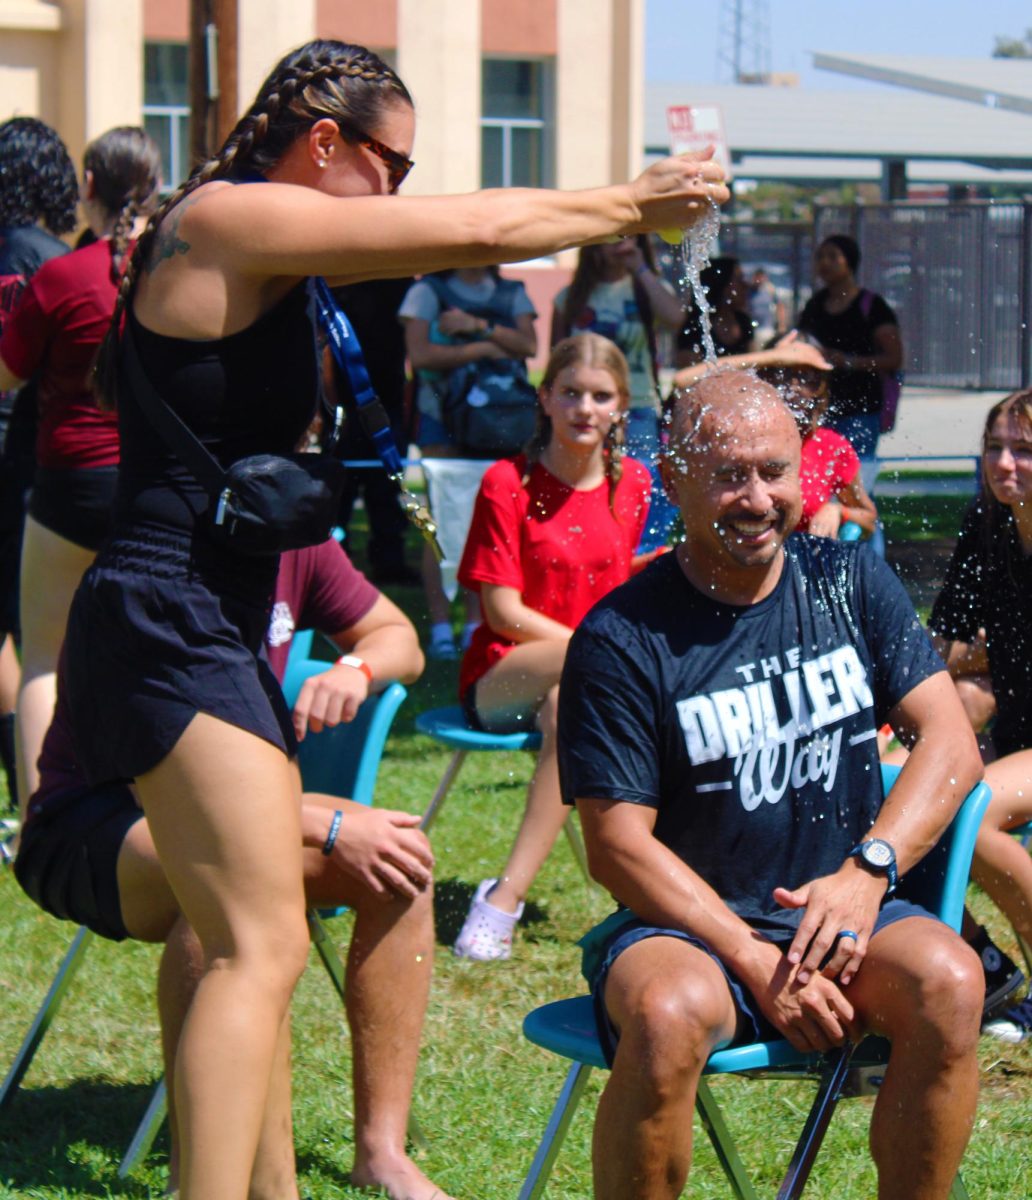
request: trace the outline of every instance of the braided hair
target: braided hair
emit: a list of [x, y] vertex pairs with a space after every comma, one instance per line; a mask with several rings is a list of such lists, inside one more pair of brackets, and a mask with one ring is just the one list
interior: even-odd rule
[[97, 356], [94, 385], [103, 403], [113, 408], [117, 403], [117, 367], [122, 319], [152, 248], [157, 231], [164, 217], [187, 196], [211, 180], [231, 178], [247, 172], [265, 173], [274, 167], [293, 143], [317, 121], [325, 116], [346, 127], [341, 132], [375, 129], [388, 105], [412, 105], [412, 98], [396, 73], [370, 49], [321, 38], [308, 43], [282, 58], [263, 84], [257, 96], [216, 155], [197, 166], [189, 178], [162, 203], [139, 238], [122, 279], [112, 321]]
[[[592, 332], [585, 332], [559, 341], [552, 349], [540, 386], [540, 392], [546, 392], [552, 387], [560, 373], [567, 368], [581, 366], [605, 370], [610, 374], [623, 401], [623, 407], [618, 419], [614, 420], [606, 437], [603, 452], [610, 511], [615, 514], [615, 494], [622, 475], [622, 462], [624, 455], [626, 404], [630, 393], [629, 370], [625, 356], [611, 340]], [[527, 486], [533, 466], [540, 460], [552, 437], [552, 421], [538, 403], [535, 428], [524, 449], [526, 464], [521, 484]]]
[[83, 157], [84, 170], [91, 174], [97, 200], [110, 213], [116, 215], [111, 239], [111, 281], [119, 285], [133, 224], [138, 216], [152, 213], [156, 206], [161, 168], [161, 155], [156, 142], [143, 129], [133, 126], [119, 126], [108, 131], [88, 144]]

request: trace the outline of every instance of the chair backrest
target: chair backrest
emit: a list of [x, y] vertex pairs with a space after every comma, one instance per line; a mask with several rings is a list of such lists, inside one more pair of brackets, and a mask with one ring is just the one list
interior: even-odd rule
[[[371, 804], [379, 765], [393, 720], [407, 693], [401, 684], [391, 683], [382, 692], [371, 695], [361, 706], [353, 721], [316, 733], [309, 732], [299, 746], [299, 764], [305, 790], [351, 799], [364, 804]], [[288, 704], [293, 705], [303, 682], [311, 676], [323, 672], [331, 666], [329, 662], [302, 657], [295, 638], [284, 679], [283, 688]]]
[[458, 592], [457, 572], [470, 526], [476, 496], [484, 473], [492, 464], [490, 460], [481, 460], [446, 458], [423, 458], [420, 463], [426, 480], [429, 505], [438, 529], [438, 540], [444, 554], [441, 564], [442, 586], [449, 599], [453, 599]]
[[[943, 921], [959, 932], [970, 871], [970, 865], [978, 829], [990, 798], [990, 791], [986, 784], [980, 782], [968, 795], [950, 825], [932, 850], [900, 880], [898, 894], [938, 915]], [[887, 793], [898, 778], [901, 768], [882, 764], [883, 789]]]

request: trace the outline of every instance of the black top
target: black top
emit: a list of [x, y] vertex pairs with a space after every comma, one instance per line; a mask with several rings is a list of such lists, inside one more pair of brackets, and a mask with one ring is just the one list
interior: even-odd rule
[[[314, 415], [318, 390], [317, 360], [307, 287], [303, 282], [248, 328], [221, 339], [191, 341], [157, 334], [143, 327], [131, 312], [129, 316], [142, 364], [159, 393], [224, 467], [249, 455], [264, 453], [282, 454], [292, 452]], [[173, 454], [139, 408], [126, 385], [122, 390], [119, 417], [122, 456], [115, 510], [116, 522], [144, 522], [163, 530], [191, 531], [198, 515], [209, 506], [209, 499], [187, 468]]]
[[970, 643], [982, 627], [987, 632], [989, 667], [998, 710], [992, 734], [997, 753], [1006, 754], [1032, 747], [1032, 557], [1023, 553], [1012, 513], [1007, 507], [979, 497], [968, 507], [942, 590], [933, 607], [929, 624], [933, 632], [946, 639]]
[[563, 798], [613, 799], [658, 808], [655, 836], [712, 886], [732, 909], [759, 928], [792, 928], [801, 914], [780, 909], [771, 897], [775, 886], [793, 887], [837, 869], [871, 826], [883, 801], [875, 733], [893, 706], [922, 681], [942, 668], [895, 573], [867, 548], [796, 534], [786, 544], [784, 571], [773, 593], [757, 604], [741, 607], [718, 603], [689, 584], [673, 554], [665, 556], [596, 605], [571, 639], [560, 689], [559, 762]]
[[[876, 352], [874, 330], [885, 325], [898, 325], [896, 315], [882, 297], [870, 292], [869, 310], [865, 317], [863, 300], [865, 289], [861, 290], [844, 312], [833, 314], [826, 310], [828, 288], [816, 292], [806, 304], [797, 322], [798, 328], [816, 338], [823, 348], [866, 357]], [[879, 412], [882, 406], [882, 389], [878, 371], [832, 370], [829, 383], [829, 421], [845, 417]]]

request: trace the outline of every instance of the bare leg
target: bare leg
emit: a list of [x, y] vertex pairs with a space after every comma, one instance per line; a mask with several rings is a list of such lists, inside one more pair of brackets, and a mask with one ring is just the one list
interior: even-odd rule
[[56, 695], [56, 670], [72, 597], [84, 572], [93, 561], [95, 554], [50, 531], [30, 517], [26, 517], [21, 563], [22, 676], [17, 703], [17, 772], [23, 796], [27, 799], [39, 786], [37, 761], [44, 737], [53, 715]]
[[986, 676], [962, 676], [954, 680], [957, 691], [969, 720], [976, 733], [981, 732], [996, 712], [996, 702], [990, 678]]
[[16, 703], [18, 689], [20, 685], [21, 670], [14, 644], [14, 638], [7, 633], [0, 644], [0, 713], [9, 713], [14, 711]]
[[691, 1161], [693, 1108], [698, 1080], [710, 1052], [735, 1034], [736, 1012], [725, 976], [708, 955], [680, 940], [657, 936], [631, 946], [616, 961], [607, 980], [605, 998], [609, 1013], [621, 1034], [615, 1062], [598, 1106], [593, 1139], [594, 1195], [599, 1200], [672, 1200], [681, 1194]]
[[295, 776], [283, 755], [263, 740], [203, 714], [196, 715], [167, 759], [138, 780], [138, 787], [162, 864], [183, 912], [197, 934], [203, 950], [204, 970], [182, 1027], [174, 1075], [181, 1158], [180, 1191], [183, 1200], [246, 1200], [260, 1137], [278, 1041], [291, 994], [308, 956], [301, 863], [300, 807]]
[[972, 1130], [978, 1091], [978, 1066], [976, 1052], [984, 991], [982, 967], [975, 953], [946, 927], [925, 918], [907, 918], [882, 930], [872, 939], [864, 965], [846, 992], [864, 1026], [891, 1039], [893, 1049], [871, 1122], [870, 1143], [879, 1178], [878, 1200], [946, 1200]]
[[1027, 850], [1007, 831], [1032, 819], [1032, 751], [1021, 751], [996, 760], [986, 768], [985, 779], [992, 791], [992, 798], [979, 831], [971, 874], [1011, 921], [1018, 932], [1027, 941], [1032, 941], [1032, 861]]
[[522, 821], [503, 873], [490, 894], [490, 903], [503, 912], [516, 913], [554, 844], [569, 812], [561, 802], [558, 776], [556, 726], [559, 681], [565, 656], [565, 641], [536, 641], [517, 646], [478, 682], [476, 693], [477, 710], [486, 728], [511, 728], [513, 720], [536, 712], [535, 722], [542, 734], [542, 743], [533, 777], [530, 782]]

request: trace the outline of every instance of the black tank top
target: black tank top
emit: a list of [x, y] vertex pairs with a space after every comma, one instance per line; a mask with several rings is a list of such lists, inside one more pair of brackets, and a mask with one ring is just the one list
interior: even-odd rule
[[[315, 334], [306, 284], [301, 283], [249, 327], [222, 339], [196, 341], [160, 335], [143, 327], [130, 309], [128, 316], [144, 368], [159, 394], [224, 466], [246, 456], [262, 453], [291, 453], [314, 415], [319, 388]], [[115, 506], [116, 527], [141, 523], [168, 531], [193, 531], [197, 516], [209, 507], [209, 499], [189, 471], [167, 447], [139, 407], [124, 376], [120, 391], [119, 422], [122, 455]]]

